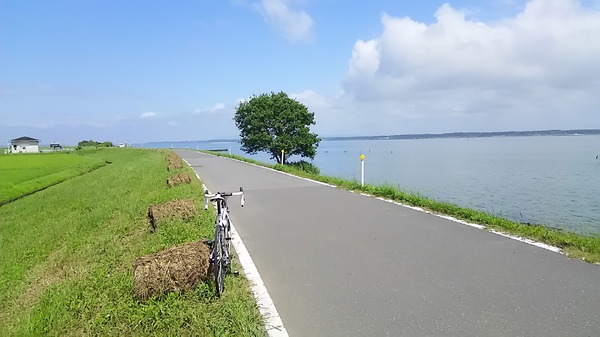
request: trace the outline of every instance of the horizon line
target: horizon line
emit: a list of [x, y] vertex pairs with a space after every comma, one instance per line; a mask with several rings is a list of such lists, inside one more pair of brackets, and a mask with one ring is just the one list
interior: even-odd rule
[[[381, 135], [331, 136], [322, 136], [320, 140], [340, 140], [363, 139], [415, 139], [438, 138], [454, 138], [462, 136], [465, 138], [488, 137], [495, 136], [533, 136], [537, 134], [542, 135], [558, 135], [561, 133], [564, 135], [575, 135], [579, 133], [590, 134], [600, 134], [600, 129], [548, 129], [544, 130], [506, 131], [464, 131], [456, 132], [434, 133], [395, 134]], [[132, 143], [130, 145], [141, 145], [155, 143], [183, 143], [187, 142], [191, 143], [196, 142], [237, 142], [241, 138], [224, 138], [220, 139], [194, 140], [177, 140], [155, 141]]]

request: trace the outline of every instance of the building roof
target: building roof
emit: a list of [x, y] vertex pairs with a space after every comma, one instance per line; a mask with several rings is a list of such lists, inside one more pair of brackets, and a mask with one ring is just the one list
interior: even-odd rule
[[20, 141], [35, 141], [39, 142], [39, 140], [37, 139], [25, 136], [17, 138], [11, 140], [11, 142]]

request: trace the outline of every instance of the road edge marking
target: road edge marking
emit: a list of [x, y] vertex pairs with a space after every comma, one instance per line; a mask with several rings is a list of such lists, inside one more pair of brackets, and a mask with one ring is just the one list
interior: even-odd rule
[[[260, 313], [264, 320], [266, 329], [269, 337], [289, 337], [286, 329], [259, 273], [249, 253], [230, 218], [232, 237], [232, 242], [245, 275], [249, 282]], [[201, 183], [202, 181], [198, 173], [194, 171], [196, 176]], [[208, 188], [202, 183], [203, 190], [207, 192]], [[191, 168], [191, 166], [188, 161], [182, 158], [185, 163]]]
[[201, 152], [197, 152], [203, 154], [204, 154], [215, 157], [216, 158], [222, 158], [235, 161], [256, 167], [274, 172], [292, 177], [300, 179], [311, 182], [325, 186], [331, 187], [333, 188], [337, 188], [337, 186], [326, 183], [308, 178], [298, 176], [285, 172], [277, 170], [272, 168], [259, 165], [250, 162], [246, 162], [235, 158], [218, 156], [209, 153]]
[[417, 211], [428, 214], [464, 225], [482, 230], [514, 240], [521, 242], [556, 253], [567, 256], [562, 250], [561, 248], [540, 242], [530, 239], [501, 232], [496, 230], [492, 228], [489, 228], [484, 225], [477, 224], [458, 219], [450, 216], [439, 214], [426, 210], [422, 208], [408, 205], [392, 200], [379, 197], [375, 197], [364, 193], [359, 193], [362, 195], [371, 197], [376, 199], [408, 208]]
[[289, 336], [281, 318], [252, 259], [234, 225], [231, 221], [232, 241], [239, 260], [242, 265], [246, 278], [250, 281], [252, 290], [260, 312], [262, 314], [267, 332], [270, 337], [287, 337]]
[[[361, 192], [357, 193], [353, 191], [345, 190], [351, 193], [358, 194], [391, 203], [417, 211], [428, 214], [451, 221], [502, 236], [506, 238], [521, 242], [556, 253], [569, 257], [561, 248], [530, 239], [501, 232], [483, 225], [472, 223], [449, 216], [436, 213], [426, 210], [420, 207], [411, 206], [403, 203], [392, 200], [374, 196], [366, 193]], [[298, 176], [259, 165], [243, 161], [233, 158], [229, 158], [217, 156], [203, 152], [200, 153], [205, 154], [215, 157], [223, 158], [236, 161], [283, 174], [300, 179], [341, 190], [336, 186], [311, 179]]]

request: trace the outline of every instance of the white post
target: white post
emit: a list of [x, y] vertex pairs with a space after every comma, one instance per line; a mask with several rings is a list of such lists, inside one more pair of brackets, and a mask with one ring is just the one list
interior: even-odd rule
[[361, 154], [360, 159], [361, 157], [361, 186], [364, 186], [364, 158], [365, 158], [364, 154]]
[[232, 153], [231, 152], [231, 146], [229, 146], [229, 155], [230, 157]]
[[284, 165], [284, 151], [282, 148], [281, 153], [282, 153], [281, 164]]

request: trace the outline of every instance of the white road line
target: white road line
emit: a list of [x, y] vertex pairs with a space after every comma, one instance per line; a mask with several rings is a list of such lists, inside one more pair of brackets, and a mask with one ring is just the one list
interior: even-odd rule
[[[492, 233], [511, 239], [528, 244], [557, 253], [564, 255], [567, 255], [558, 247], [552, 246], [541, 242], [504, 233], [498, 231], [479, 224], [471, 223], [449, 216], [438, 214], [421, 208], [408, 205], [395, 201], [375, 196], [361, 192], [358, 194], [391, 203], [435, 216], [461, 224], [482, 230], [486, 230]], [[226, 158], [258, 167], [290, 176], [307, 181], [313, 182], [330, 187], [337, 188], [336, 186], [310, 179], [297, 176], [270, 168], [246, 162], [232, 158]]]
[[476, 228], [482, 230], [487, 230], [492, 233], [511, 239], [535, 246], [539, 248], [545, 249], [560, 254], [565, 255], [560, 248], [546, 244], [544, 243], [529, 239], [500, 232], [493, 229], [487, 229], [487, 227], [483, 225], [472, 223], [449, 216], [434, 213], [426, 210], [422, 208], [418, 207], [411, 206], [397, 202], [392, 200], [376, 197], [376, 199], [391, 203], [412, 209], [418, 211], [429, 214], [464, 225]]
[[232, 240], [236, 252], [244, 270], [244, 274], [249, 281], [260, 312], [263, 316], [268, 334], [271, 337], [288, 337], [287, 331], [268, 292], [256, 267], [240, 236], [238, 234], [232, 222], [231, 227], [233, 236]]
[[[288, 334], [274, 304], [254, 263], [241, 238], [238, 234], [233, 223], [230, 218], [232, 242], [247, 279], [250, 281], [252, 290], [260, 312], [264, 319], [267, 332], [270, 337], [288, 337]], [[204, 184], [202, 184], [204, 190], [212, 194]]]
[[[274, 304], [250, 255], [235, 227], [232, 221], [230, 221], [231, 227], [233, 245], [243, 269], [245, 276], [249, 281], [260, 312], [264, 319], [267, 332], [270, 337], [287, 337], [289, 336]], [[202, 184], [204, 192], [209, 190], [203, 183]], [[197, 171], [195, 176], [201, 181]], [[187, 165], [192, 166], [184, 159]]]
[[338, 188], [334, 185], [333, 185], [323, 182], [311, 179], [298, 176], [285, 172], [277, 170], [272, 168], [259, 165], [253, 163], [247, 162], [234, 158], [217, 156], [209, 153], [201, 152], [203, 154], [209, 155], [211, 156], [223, 158], [236, 161], [242, 163], [260, 168], [281, 174], [296, 178], [307, 181], [326, 186], [336, 188]]

